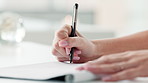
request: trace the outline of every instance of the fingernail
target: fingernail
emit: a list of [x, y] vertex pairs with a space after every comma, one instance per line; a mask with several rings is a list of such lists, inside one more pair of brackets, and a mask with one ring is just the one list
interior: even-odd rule
[[75, 57], [72, 59], [76, 60], [80, 60], [80, 57]]
[[81, 54], [81, 51], [76, 51], [76, 54]]
[[69, 55], [70, 54], [70, 50], [66, 48], [66, 54]]
[[109, 76], [105, 77], [102, 78], [103, 81], [107, 81], [113, 79]]
[[60, 44], [58, 45], [63, 47], [68, 45], [68, 42], [66, 41], [61, 41], [58, 43]]

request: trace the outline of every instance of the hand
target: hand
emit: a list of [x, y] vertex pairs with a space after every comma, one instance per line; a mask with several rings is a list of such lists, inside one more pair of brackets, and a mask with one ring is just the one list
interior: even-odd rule
[[102, 78], [103, 81], [114, 81], [125, 80], [132, 79], [138, 77], [144, 77], [148, 76], [148, 50], [142, 50], [138, 51], [132, 51], [126, 52], [115, 54], [114, 54], [103, 56], [100, 58], [96, 60], [86, 63], [87, 64], [81, 67], [77, 68], [79, 70], [87, 70], [95, 74], [107, 74], [107, 76]]
[[98, 53], [94, 50], [96, 50], [95, 46], [93, 42], [86, 39], [80, 34], [77, 31], [76, 33], [77, 37], [69, 37], [69, 36], [71, 32], [71, 26], [67, 25], [64, 26], [64, 27], [55, 33], [55, 37], [53, 43], [53, 48], [52, 52], [54, 56], [55, 55], [59, 61], [69, 61], [69, 58], [70, 50], [73, 46], [74, 47], [76, 48], [74, 54], [73, 62], [77, 63], [78, 61], [78, 63], [82, 62], [86, 62], [97, 58], [100, 56], [96, 56], [97, 54], [95, 53]]

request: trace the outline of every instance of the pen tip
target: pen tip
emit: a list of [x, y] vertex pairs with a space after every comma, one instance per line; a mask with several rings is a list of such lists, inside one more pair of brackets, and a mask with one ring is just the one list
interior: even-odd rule
[[72, 61], [69, 62], [72, 63]]

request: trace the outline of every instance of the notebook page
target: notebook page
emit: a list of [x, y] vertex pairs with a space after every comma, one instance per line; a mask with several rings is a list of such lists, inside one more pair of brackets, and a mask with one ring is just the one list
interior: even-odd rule
[[87, 80], [85, 79], [79, 79], [81, 78], [85, 78], [81, 76], [83, 75], [85, 76], [87, 76], [83, 74], [88, 74], [86, 75], [91, 76], [91, 79], [94, 78], [94, 74], [93, 76], [90, 72], [82, 71], [84, 72], [81, 72], [74, 69], [81, 65], [82, 64], [69, 64], [58, 62], [47, 62], [49, 63], [45, 63], [35, 64], [22, 66], [12, 67], [0, 68], [0, 77], [8, 77], [17, 78], [26, 79], [41, 80], [45, 80], [56, 77], [64, 75], [72, 75], [75, 77], [73, 78], [69, 78], [66, 80], [72, 80], [76, 81]]

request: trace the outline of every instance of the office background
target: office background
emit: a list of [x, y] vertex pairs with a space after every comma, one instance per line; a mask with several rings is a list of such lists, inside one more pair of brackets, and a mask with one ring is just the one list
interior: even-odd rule
[[78, 2], [80, 5], [79, 12], [78, 27], [78, 31], [82, 33], [83, 35], [89, 39], [94, 39], [111, 38], [118, 37], [126, 35], [145, 30], [147, 30], [148, 24], [148, 0], [0, 0], [0, 14], [6, 12], [13, 12], [18, 14], [21, 15], [24, 20], [24, 24], [26, 31], [26, 35], [24, 39], [24, 41], [30, 41], [39, 43], [44, 44], [51, 45], [54, 36], [54, 32], [58, 29], [61, 28], [62, 25], [67, 24], [71, 24], [72, 7], [75, 2]]

